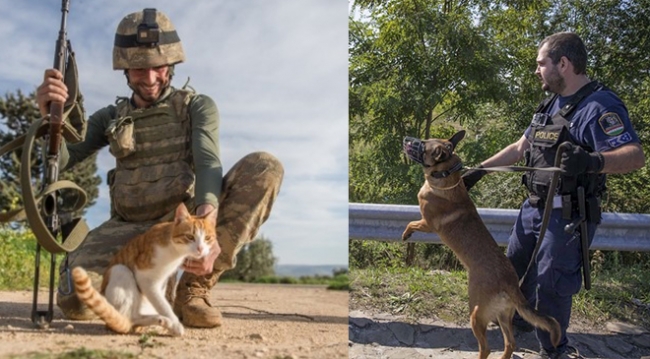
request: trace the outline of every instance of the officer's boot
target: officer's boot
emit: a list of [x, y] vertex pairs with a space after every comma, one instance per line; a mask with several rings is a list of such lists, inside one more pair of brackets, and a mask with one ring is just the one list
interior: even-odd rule
[[184, 325], [191, 327], [209, 328], [221, 326], [222, 320], [222, 316], [218, 308], [211, 303], [210, 298], [210, 290], [215, 285], [218, 280], [220, 273], [214, 273], [204, 276], [198, 276], [188, 272], [184, 272], [179, 282], [174, 303], [174, 311]]

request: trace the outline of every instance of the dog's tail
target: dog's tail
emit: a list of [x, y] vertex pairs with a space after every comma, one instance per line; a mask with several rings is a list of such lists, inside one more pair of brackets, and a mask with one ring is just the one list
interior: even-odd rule
[[550, 316], [543, 315], [529, 305], [522, 293], [518, 289], [515, 298], [515, 305], [516, 309], [522, 318], [534, 326], [543, 330], [549, 332], [551, 341], [556, 348], [561, 339], [561, 329], [559, 324], [556, 319]]

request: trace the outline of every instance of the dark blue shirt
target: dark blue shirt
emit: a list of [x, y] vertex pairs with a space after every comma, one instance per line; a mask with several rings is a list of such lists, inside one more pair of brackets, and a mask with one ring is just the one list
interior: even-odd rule
[[[593, 93], [582, 101], [578, 105], [569, 118], [570, 122], [569, 131], [574, 142], [591, 151], [603, 152], [617, 148], [625, 144], [634, 142], [639, 143], [639, 139], [630, 122], [627, 109], [615, 93], [607, 89], [603, 89]], [[563, 97], [558, 96], [547, 108], [546, 113], [552, 116], [556, 113], [570, 100], [572, 96]], [[531, 130], [530, 125], [524, 133], [527, 139]]]

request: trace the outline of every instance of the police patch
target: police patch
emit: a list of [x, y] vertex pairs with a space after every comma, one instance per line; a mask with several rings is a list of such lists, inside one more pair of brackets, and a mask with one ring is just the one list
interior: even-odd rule
[[604, 133], [609, 136], [617, 136], [621, 134], [625, 130], [625, 126], [620, 118], [617, 113], [611, 112], [607, 112], [599, 118], [598, 122]]
[[632, 137], [629, 132], [625, 132], [625, 133], [617, 137], [607, 140], [607, 142], [612, 148], [616, 148], [632, 140]]

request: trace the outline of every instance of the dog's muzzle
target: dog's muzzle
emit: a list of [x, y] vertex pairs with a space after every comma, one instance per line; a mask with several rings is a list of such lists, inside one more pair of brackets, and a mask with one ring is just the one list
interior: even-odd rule
[[403, 149], [408, 158], [415, 162], [420, 163], [418, 164], [424, 165], [424, 155], [425, 147], [423, 141], [419, 139], [412, 137], [406, 136], [403, 140]]

